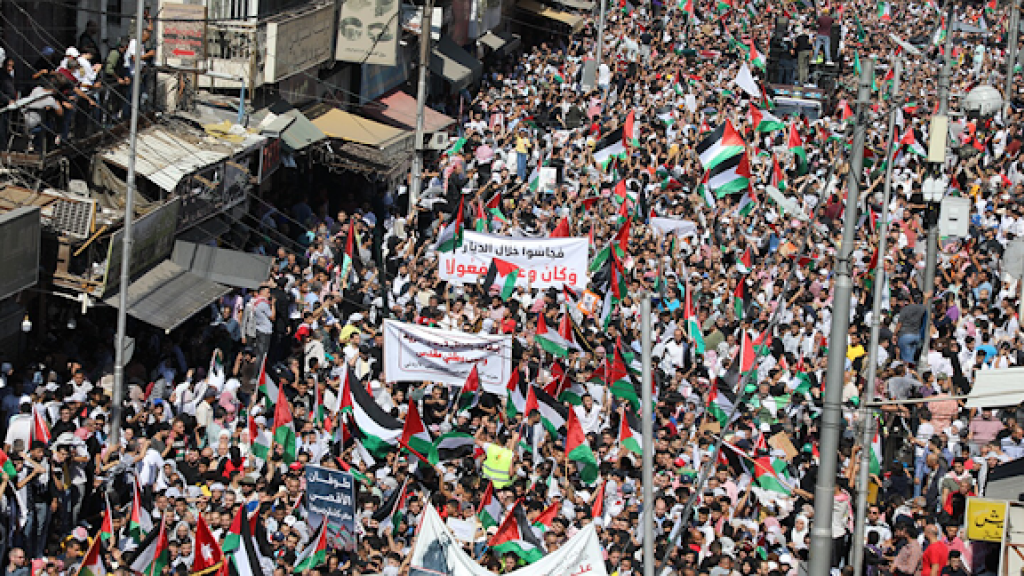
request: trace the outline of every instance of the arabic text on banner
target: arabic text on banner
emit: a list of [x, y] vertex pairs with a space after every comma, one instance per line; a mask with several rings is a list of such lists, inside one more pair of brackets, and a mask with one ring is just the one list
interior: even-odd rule
[[352, 551], [356, 549], [355, 519], [355, 482], [351, 473], [314, 466], [306, 466], [306, 475], [309, 524], [317, 527], [325, 517], [328, 523], [327, 537], [330, 545], [335, 548]]
[[440, 253], [439, 268], [440, 279], [461, 284], [468, 283], [472, 284], [485, 277], [492, 259], [497, 258], [519, 266], [522, 270], [516, 285], [542, 289], [553, 287], [560, 289], [563, 284], [582, 290], [587, 285], [588, 248], [589, 240], [585, 238], [556, 238], [540, 239], [516, 238], [465, 231], [462, 246], [454, 252]]
[[502, 396], [506, 394], [506, 385], [512, 369], [512, 342], [510, 336], [481, 335], [426, 327], [386, 319], [384, 326], [384, 343], [385, 373], [389, 382], [417, 381], [430, 381], [458, 385], [463, 384], [475, 364], [483, 390]]

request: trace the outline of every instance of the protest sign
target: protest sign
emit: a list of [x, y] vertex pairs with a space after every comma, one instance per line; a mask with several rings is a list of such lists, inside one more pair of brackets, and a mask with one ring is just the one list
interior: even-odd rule
[[389, 320], [384, 322], [385, 374], [390, 382], [416, 381], [430, 381], [462, 385], [475, 365], [484, 391], [504, 396], [506, 392], [506, 385], [512, 369], [512, 337], [468, 333], [432, 328]]
[[327, 535], [328, 545], [334, 548], [352, 551], [356, 550], [355, 516], [355, 482], [351, 473], [314, 466], [306, 466], [306, 491], [309, 525], [317, 526], [326, 519], [328, 523]]
[[581, 290], [587, 286], [588, 238], [548, 238], [542, 239], [516, 238], [465, 231], [462, 246], [454, 251], [440, 254], [439, 269], [440, 279], [461, 284], [474, 283], [486, 276], [492, 259], [497, 258], [516, 265], [522, 269], [517, 280], [517, 286], [545, 289], [552, 287], [561, 288], [564, 284]]

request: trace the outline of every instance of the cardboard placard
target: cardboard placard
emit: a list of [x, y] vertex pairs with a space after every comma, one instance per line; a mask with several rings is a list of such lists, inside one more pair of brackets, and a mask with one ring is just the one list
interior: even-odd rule
[[785, 454], [785, 459], [788, 461], [792, 461], [792, 459], [798, 455], [798, 451], [795, 448], [792, 443], [784, 432], [781, 432], [776, 434], [768, 439], [768, 444], [774, 448], [783, 451]]

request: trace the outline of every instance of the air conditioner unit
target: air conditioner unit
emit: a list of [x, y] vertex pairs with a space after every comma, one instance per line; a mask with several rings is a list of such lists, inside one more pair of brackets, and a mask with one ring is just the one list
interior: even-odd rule
[[89, 199], [63, 198], [53, 202], [51, 225], [58, 234], [81, 239], [89, 238], [93, 230], [96, 211], [96, 201]]
[[447, 133], [441, 132], [436, 132], [425, 137], [424, 148], [432, 150], [447, 150], [449, 146], [449, 137]]

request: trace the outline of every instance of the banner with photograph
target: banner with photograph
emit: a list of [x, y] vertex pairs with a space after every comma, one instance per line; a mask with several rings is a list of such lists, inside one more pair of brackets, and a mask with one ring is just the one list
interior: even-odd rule
[[680, 238], [685, 238], [689, 236], [696, 236], [698, 233], [698, 228], [696, 223], [690, 220], [659, 217], [652, 217], [649, 221], [650, 226], [660, 235], [674, 234]]
[[517, 238], [468, 231], [464, 233], [463, 245], [455, 251], [440, 254], [440, 279], [461, 284], [473, 284], [485, 278], [492, 259], [497, 258], [519, 266], [522, 270], [517, 280], [518, 286], [542, 289], [566, 285], [582, 290], [588, 283], [588, 256], [589, 240], [585, 238], [547, 238], [543, 239]]
[[336, 60], [376, 65], [396, 66], [400, 4], [399, 0], [346, 0], [340, 8], [335, 55]]
[[311, 526], [319, 526], [324, 519], [328, 522], [327, 535], [329, 548], [351, 551], [356, 550], [355, 513], [355, 482], [352, 474], [345, 472], [311, 465], [306, 467], [306, 478], [309, 522]]
[[[447, 527], [433, 506], [429, 504], [423, 515], [410, 561], [410, 576], [435, 576], [441, 574], [452, 576], [494, 576], [494, 574], [473, 560], [463, 549], [461, 544]], [[607, 576], [603, 555], [594, 524], [589, 523], [554, 552], [533, 563], [506, 574], [513, 576], [531, 576], [535, 575], [556, 576]]]
[[477, 368], [481, 385], [485, 391], [504, 396], [512, 367], [512, 337], [475, 334], [432, 328], [385, 319], [384, 328], [384, 343], [385, 371], [388, 382], [429, 381], [462, 385], [475, 365]]

